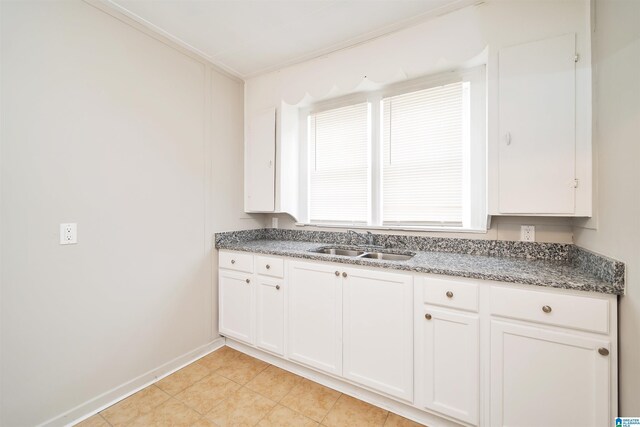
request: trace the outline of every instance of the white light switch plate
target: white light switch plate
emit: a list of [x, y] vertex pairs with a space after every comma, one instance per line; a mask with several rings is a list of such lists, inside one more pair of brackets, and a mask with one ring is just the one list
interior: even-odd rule
[[63, 245], [73, 244], [77, 244], [77, 223], [61, 223], [60, 226], [60, 244]]

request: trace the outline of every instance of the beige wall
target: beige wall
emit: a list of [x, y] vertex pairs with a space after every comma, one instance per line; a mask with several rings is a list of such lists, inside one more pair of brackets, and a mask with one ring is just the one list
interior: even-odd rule
[[[208, 64], [83, 1], [1, 2], [2, 27], [1, 242], [1, 426], [23, 426], [40, 424], [210, 343], [217, 335], [212, 235], [213, 231], [256, 227], [259, 222], [242, 214], [242, 84], [214, 71]], [[60, 222], [78, 222], [78, 245], [59, 246], [58, 229]]]
[[620, 260], [627, 264], [627, 276], [626, 295], [620, 299], [619, 314], [620, 360], [620, 416], [638, 416], [640, 412], [640, 192], [637, 187], [640, 182], [640, 54], [640, 2], [636, 0], [595, 0], [594, 64], [594, 113], [595, 125], [594, 132], [596, 171], [595, 219], [575, 227], [575, 240], [577, 244]]
[[[426, 232], [406, 231], [374, 230], [375, 233], [420, 235], [424, 236], [500, 240], [520, 240], [520, 225], [536, 225], [536, 241], [540, 242], [561, 243], [573, 243], [572, 219], [567, 218], [525, 217], [492, 217], [491, 226], [486, 233], [452, 232]], [[350, 228], [327, 228], [311, 226], [296, 226], [294, 221], [288, 214], [264, 214], [264, 227], [271, 227], [271, 218], [278, 217], [278, 227], [291, 229], [310, 230], [344, 231]]]

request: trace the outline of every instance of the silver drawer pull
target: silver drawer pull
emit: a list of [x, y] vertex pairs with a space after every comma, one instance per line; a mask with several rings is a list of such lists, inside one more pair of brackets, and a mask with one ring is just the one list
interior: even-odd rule
[[545, 313], [549, 313], [553, 310], [552, 309], [550, 306], [546, 305], [542, 307], [542, 311]]
[[609, 354], [609, 350], [605, 348], [599, 348], [598, 351], [599, 354], [603, 356], [608, 356]]
[[446, 295], [448, 298], [453, 298], [453, 292], [449, 291], [448, 292], [447, 290]]
[[231, 260], [231, 264], [235, 264], [236, 261], [233, 259]]
[[340, 274], [340, 272], [339, 271], [335, 271], [335, 276], [339, 276]]
[[272, 267], [268, 264], [266, 266], [267, 271], [268, 270]]
[[250, 283], [250, 279], [247, 279], [245, 280], [248, 285]]
[[345, 279], [347, 277], [347, 273], [345, 272], [343, 272], [342, 275]]
[[276, 290], [280, 290], [280, 285], [277, 285], [275, 286]]
[[426, 314], [425, 315], [425, 319], [430, 320], [432, 319], [432, 315], [428, 313]]

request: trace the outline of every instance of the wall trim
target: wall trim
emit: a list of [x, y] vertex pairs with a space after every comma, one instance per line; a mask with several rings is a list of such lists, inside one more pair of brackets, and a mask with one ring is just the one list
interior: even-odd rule
[[218, 349], [225, 345], [225, 339], [221, 336], [212, 341], [172, 360], [133, 379], [85, 402], [39, 425], [38, 427], [45, 427], [70, 426], [80, 422], [96, 414], [106, 408], [131, 395], [171, 374], [189, 364]]
[[234, 70], [213, 62], [206, 54], [170, 35], [154, 25], [131, 13], [125, 9], [109, 0], [82, 0], [87, 4], [134, 28], [199, 62], [212, 68], [216, 71], [238, 82], [244, 82], [242, 76]]
[[443, 415], [437, 415], [427, 412], [372, 391], [338, 378], [320, 372], [302, 365], [252, 347], [226, 337], [226, 345], [241, 352], [261, 360], [320, 384], [384, 409], [424, 425], [432, 427], [459, 427], [468, 425], [463, 422], [451, 419]]

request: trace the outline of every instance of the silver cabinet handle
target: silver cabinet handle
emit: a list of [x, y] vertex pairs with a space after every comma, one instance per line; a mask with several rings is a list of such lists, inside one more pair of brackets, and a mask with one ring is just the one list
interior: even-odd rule
[[453, 298], [454, 294], [453, 296], [453, 292], [449, 291], [448, 292], [447, 290], [446, 295], [448, 298]]
[[231, 264], [235, 264], [236, 261], [233, 259], [231, 260]]
[[542, 311], [545, 313], [549, 313], [553, 310], [552, 309], [550, 306], [546, 305], [542, 307]]
[[507, 132], [504, 137], [506, 145], [511, 145], [511, 136], [510, 132]]
[[250, 279], [247, 279], [245, 280], [248, 285], [250, 283]]
[[430, 320], [432, 319], [432, 315], [428, 313], [426, 314], [425, 315], [425, 319]]
[[280, 285], [277, 285], [275, 286], [276, 290], [280, 290]]
[[267, 271], [268, 270], [271, 268], [269, 264], [267, 264], [266, 267]]
[[342, 275], [345, 279], [347, 277], [347, 273], [345, 272], [343, 272]]
[[340, 272], [339, 271], [335, 271], [335, 276], [339, 276], [340, 274]]
[[605, 348], [599, 348], [598, 351], [599, 354], [603, 356], [608, 356], [609, 354], [609, 350]]

